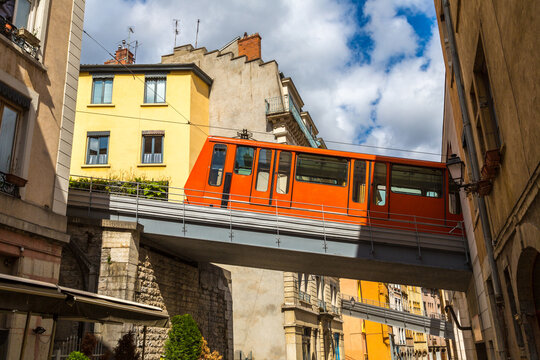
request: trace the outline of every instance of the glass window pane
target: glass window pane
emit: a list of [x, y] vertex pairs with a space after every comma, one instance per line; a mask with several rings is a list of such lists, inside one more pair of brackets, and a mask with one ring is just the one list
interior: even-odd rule
[[162, 136], [157, 136], [155, 137], [154, 138], [154, 153], [159, 154], [163, 153], [162, 152], [162, 148], [163, 138]]
[[221, 186], [222, 182], [224, 165], [225, 165], [226, 153], [227, 148], [226, 145], [220, 144], [215, 144], [213, 151], [212, 160], [209, 175], [209, 185], [216, 186]]
[[92, 102], [93, 104], [97, 104], [102, 103], [103, 87], [103, 81], [98, 79], [97, 79], [93, 81], [93, 91]]
[[452, 214], [461, 214], [461, 206], [459, 192], [459, 188], [457, 184], [455, 183], [451, 177], [449, 172], [448, 171], [449, 193], [449, 212]]
[[289, 189], [289, 179], [291, 168], [292, 158], [292, 154], [289, 152], [284, 152], [280, 152], [279, 161], [278, 172], [276, 182], [276, 192], [279, 194], [287, 194]]
[[4, 106], [2, 114], [2, 118], [0, 124], [0, 171], [6, 173], [10, 172], [11, 158], [12, 158], [15, 133], [17, 123], [18, 113], [13, 109], [7, 106]]
[[352, 195], [352, 201], [359, 203], [364, 203], [365, 199], [366, 181], [366, 162], [363, 160], [355, 160], [354, 163], [353, 184]]
[[387, 171], [386, 164], [382, 163], [375, 163], [373, 185], [374, 190], [373, 201], [374, 205], [383, 206], [386, 204], [386, 175]]
[[296, 176], [296, 180], [324, 184], [342, 186], [346, 186], [348, 173], [348, 163], [347, 159], [329, 157], [304, 154], [299, 154], [297, 158]]
[[31, 6], [31, 2], [27, 0], [19, 0], [17, 6], [17, 11], [15, 19], [15, 26], [18, 28], [27, 28], [28, 20], [30, 12]]
[[152, 141], [153, 137], [149, 136], [144, 136], [143, 139], [143, 153], [145, 154], [149, 154], [153, 153], [152, 148]]
[[112, 101], [112, 93], [113, 81], [112, 79], [108, 79], [104, 81], [103, 99], [103, 103], [108, 104], [110, 104]]
[[158, 103], [165, 102], [165, 98], [166, 94], [165, 95], [166, 84], [166, 80], [164, 79], [157, 79], [155, 102]]
[[155, 95], [155, 89], [156, 81], [152, 79], [148, 79], [146, 80], [145, 93], [145, 103], [154, 103]]
[[422, 167], [396, 164], [392, 165], [391, 182], [391, 188], [392, 192], [404, 194], [431, 197], [440, 197], [442, 192], [443, 178], [441, 169], [426, 168]]
[[256, 190], [259, 191], [267, 191], [270, 178], [270, 170], [272, 155], [272, 151], [267, 149], [260, 149], [259, 152], [259, 156], [257, 169]]
[[241, 175], [251, 175], [252, 170], [254, 153], [254, 149], [250, 147], [239, 146], [236, 152], [236, 156], [234, 166], [234, 173]]

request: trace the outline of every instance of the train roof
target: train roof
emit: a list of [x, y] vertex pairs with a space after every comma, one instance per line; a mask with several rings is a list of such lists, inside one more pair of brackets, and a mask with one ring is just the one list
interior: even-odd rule
[[209, 136], [207, 140], [214, 142], [220, 142], [234, 144], [240, 144], [266, 148], [285, 150], [304, 153], [324, 155], [342, 157], [360, 159], [384, 161], [388, 162], [405, 164], [419, 166], [443, 168], [446, 168], [446, 164], [439, 162], [423, 160], [394, 157], [352, 152], [341, 151], [337, 150], [323, 149], [299, 146], [282, 144], [260, 141], [214, 136]]

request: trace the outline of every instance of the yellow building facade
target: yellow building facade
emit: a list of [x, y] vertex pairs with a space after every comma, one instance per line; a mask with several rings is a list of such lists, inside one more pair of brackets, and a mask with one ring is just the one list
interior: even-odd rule
[[71, 175], [124, 180], [139, 179], [161, 181], [167, 181], [170, 187], [182, 188], [208, 135], [209, 99], [212, 79], [194, 64], [129, 64], [125, 65], [82, 65], [80, 70], [71, 165]]

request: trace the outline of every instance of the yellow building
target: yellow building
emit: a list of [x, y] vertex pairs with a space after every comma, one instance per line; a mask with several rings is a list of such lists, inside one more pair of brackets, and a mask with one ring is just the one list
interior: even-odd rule
[[82, 65], [80, 69], [76, 116], [71, 164], [71, 174], [84, 176], [128, 180], [139, 179], [167, 181], [170, 187], [183, 187], [207, 136], [208, 124], [209, 97], [212, 79], [194, 64], [131, 64], [117, 65]]
[[[351, 317], [347, 316], [343, 316], [344, 341], [345, 359], [355, 360], [376, 359], [378, 360], [391, 359], [391, 352], [389, 334], [389, 326], [383, 324]], [[359, 300], [371, 304], [380, 305], [388, 303], [388, 290], [385, 284], [381, 283], [365, 281], [344, 279], [340, 279], [340, 285], [342, 293], [358, 296]]]
[[[424, 309], [424, 305], [422, 295], [422, 290], [420, 287], [412, 286], [407, 286], [408, 293], [409, 305], [410, 313], [418, 315], [425, 315]], [[428, 346], [426, 336], [424, 333], [416, 332], [412, 332], [414, 341], [414, 347], [415, 359], [428, 359]]]

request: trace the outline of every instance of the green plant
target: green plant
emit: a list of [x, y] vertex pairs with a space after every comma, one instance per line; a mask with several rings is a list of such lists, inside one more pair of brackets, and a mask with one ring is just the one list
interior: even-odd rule
[[168, 180], [148, 180], [144, 178], [138, 177], [131, 178], [127, 180], [112, 179], [80, 178], [70, 177], [69, 186], [74, 189], [79, 189], [90, 190], [98, 192], [118, 193], [132, 195], [137, 194], [137, 183], [139, 183], [138, 191], [139, 195], [149, 198], [168, 199]]
[[133, 331], [130, 331], [121, 337], [113, 351], [115, 360], [139, 360], [139, 354], [136, 347], [134, 335]]
[[197, 324], [189, 314], [177, 315], [171, 319], [172, 327], [168, 333], [168, 339], [165, 344], [165, 351], [164, 358], [168, 360], [198, 360], [201, 354], [202, 336], [198, 328]]
[[67, 360], [89, 360], [89, 358], [82, 353], [77, 351], [73, 351], [75, 352], [70, 353], [68, 357], [67, 356]]

